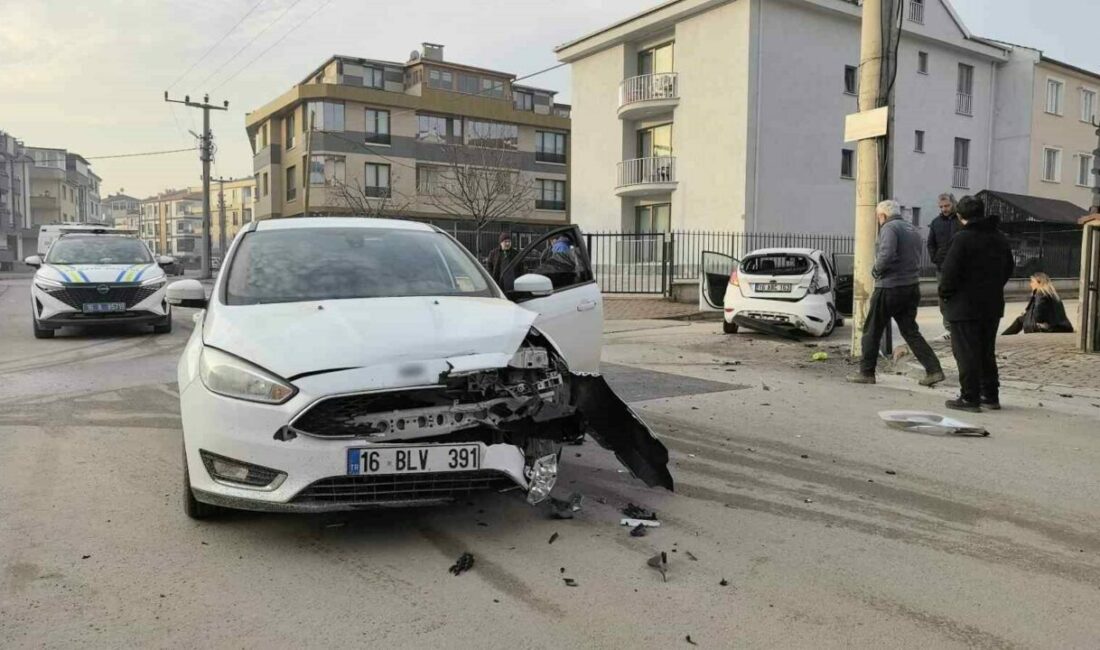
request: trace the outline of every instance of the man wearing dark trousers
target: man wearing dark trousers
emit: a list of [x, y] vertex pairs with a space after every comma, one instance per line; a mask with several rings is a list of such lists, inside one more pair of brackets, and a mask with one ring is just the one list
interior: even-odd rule
[[900, 333], [926, 371], [926, 375], [919, 383], [927, 387], [944, 380], [941, 364], [933, 351], [921, 334], [915, 319], [920, 301], [919, 272], [921, 237], [915, 227], [901, 218], [901, 211], [897, 201], [881, 202], [876, 209], [876, 217], [880, 226], [872, 275], [875, 279], [875, 287], [872, 294], [861, 343], [862, 355], [859, 374], [846, 378], [851, 383], [874, 384], [880, 341], [891, 320], [897, 321]]
[[[941, 277], [941, 269], [952, 241], [961, 227], [956, 211], [956, 200], [953, 194], [949, 193], [939, 194], [938, 201], [938, 206], [940, 213], [929, 225], [929, 233], [927, 241], [929, 256], [936, 269], [937, 283]], [[950, 324], [946, 317], [943, 317], [943, 324], [946, 332], [950, 336]], [[939, 304], [942, 314], [943, 308], [942, 299]]]
[[982, 406], [995, 410], [999, 409], [999, 376], [996, 359], [995, 344], [999, 323], [1005, 310], [1004, 287], [1014, 270], [1014, 260], [1008, 240], [996, 227], [995, 221], [986, 217], [984, 203], [979, 199], [967, 195], [958, 202], [958, 214], [962, 228], [954, 239], [943, 264], [939, 290], [945, 317], [950, 321], [952, 350], [958, 366], [961, 392], [959, 397], [945, 402], [948, 408], [980, 413]]

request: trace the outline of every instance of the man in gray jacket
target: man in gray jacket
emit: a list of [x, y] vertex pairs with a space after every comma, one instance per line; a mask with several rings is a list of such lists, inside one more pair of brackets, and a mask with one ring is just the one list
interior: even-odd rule
[[926, 371], [926, 375], [919, 383], [925, 386], [931, 386], [944, 380], [941, 364], [934, 352], [920, 333], [916, 318], [920, 300], [919, 271], [922, 241], [919, 233], [914, 226], [902, 219], [900, 207], [896, 201], [888, 200], [879, 204], [876, 209], [876, 217], [880, 226], [872, 275], [875, 279], [875, 287], [871, 297], [861, 342], [862, 354], [859, 374], [847, 377], [849, 382], [873, 384], [881, 339], [891, 320], [895, 320], [902, 336]]

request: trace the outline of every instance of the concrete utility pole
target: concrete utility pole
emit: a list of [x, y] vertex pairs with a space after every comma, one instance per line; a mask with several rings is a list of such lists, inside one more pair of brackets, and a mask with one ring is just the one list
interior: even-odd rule
[[228, 110], [229, 100], [224, 101], [222, 106], [209, 105], [209, 95], [204, 95], [202, 103], [192, 102], [187, 95], [183, 100], [171, 100], [168, 95], [168, 91], [164, 91], [164, 101], [171, 103], [180, 103], [193, 108], [201, 108], [203, 112], [203, 132], [201, 137], [200, 158], [203, 164], [203, 246], [201, 262], [201, 279], [211, 279], [212, 239], [211, 230], [210, 185], [210, 163], [213, 158], [214, 151], [212, 134], [210, 130], [209, 110]]
[[[870, 297], [873, 287], [872, 270], [877, 229], [875, 209], [881, 195], [879, 159], [879, 148], [885, 146], [885, 138], [878, 137], [859, 140], [857, 145], [856, 194], [854, 257], [852, 340], [851, 344], [852, 356], [858, 356]], [[883, 46], [882, 0], [864, 0], [862, 10], [860, 67], [858, 108], [861, 113], [878, 108], [881, 95], [880, 83], [882, 78]]]
[[303, 199], [303, 217], [309, 217], [310, 199], [310, 190], [312, 175], [312, 136], [314, 129], [314, 111], [310, 110], [308, 118], [307, 143], [307, 148], [305, 181], [303, 190], [304, 194]]

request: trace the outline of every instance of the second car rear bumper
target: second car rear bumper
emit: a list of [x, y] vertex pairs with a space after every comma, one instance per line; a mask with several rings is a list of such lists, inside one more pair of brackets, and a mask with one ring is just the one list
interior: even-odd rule
[[802, 331], [814, 336], [822, 336], [829, 328], [828, 320], [831, 316], [825, 296], [809, 295], [796, 302], [739, 297], [734, 300], [732, 305], [727, 300], [724, 311], [725, 322], [732, 323], [735, 316], [741, 316], [766, 322], [772, 325]]

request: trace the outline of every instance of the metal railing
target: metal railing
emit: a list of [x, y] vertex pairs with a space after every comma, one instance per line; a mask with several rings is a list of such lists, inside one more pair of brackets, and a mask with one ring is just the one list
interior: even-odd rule
[[918, 2], [910, 0], [909, 5], [909, 20], [918, 23], [923, 23], [924, 11], [924, 7], [923, 2]]
[[972, 115], [972, 95], [968, 93], [957, 92], [956, 99], [956, 113], [958, 114], [970, 116]]
[[536, 209], [541, 210], [566, 211], [566, 201], [536, 199], [535, 204]]
[[617, 187], [624, 187], [632, 185], [670, 183], [676, 182], [675, 164], [676, 160], [674, 156], [657, 156], [623, 161], [618, 164]]
[[567, 160], [565, 153], [555, 153], [539, 151], [536, 151], [535, 156], [535, 160], [538, 162], [543, 162], [561, 164], [565, 164]]
[[954, 166], [953, 173], [952, 187], [959, 189], [969, 189], [969, 180], [968, 182], [969, 171], [968, 167]]
[[637, 76], [628, 78], [620, 82], [619, 95], [619, 106], [621, 107], [638, 102], [658, 100], [678, 99], [678, 72], [665, 72]]
[[389, 145], [391, 142], [391, 137], [389, 133], [375, 133], [367, 132], [364, 139], [366, 144], [376, 144]]
[[391, 188], [388, 186], [365, 186], [363, 189], [364, 196], [372, 198], [389, 198], [391, 195]]

